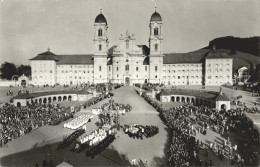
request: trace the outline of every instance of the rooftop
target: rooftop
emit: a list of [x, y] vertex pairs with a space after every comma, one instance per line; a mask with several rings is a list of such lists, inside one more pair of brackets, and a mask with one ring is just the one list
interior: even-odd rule
[[14, 99], [27, 99], [39, 97], [44, 96], [52, 95], [67, 94], [89, 94], [91, 93], [85, 90], [81, 90], [77, 91], [70, 90], [72, 91], [58, 91], [42, 92], [35, 92], [27, 94], [19, 94], [14, 97]]
[[221, 94], [218, 92], [209, 91], [199, 90], [194, 90], [178, 89], [173, 89], [169, 90], [170, 89], [166, 90], [162, 90], [161, 92], [161, 95], [179, 95], [194, 96], [200, 98], [201, 98], [217, 101], [230, 101], [230, 99], [222, 94]]
[[105, 23], [107, 26], [107, 21], [105, 17], [101, 12], [95, 19], [95, 23]]
[[84, 55], [60, 55], [56, 56], [58, 57], [60, 61], [57, 62], [58, 66], [60, 64], [94, 64], [93, 57], [95, 55], [91, 54], [88, 54]]
[[160, 15], [160, 14], [155, 11], [152, 15], [150, 21], [151, 22], [163, 21], [162, 20], [162, 19]]
[[58, 61], [59, 60], [57, 56], [53, 53], [48, 50], [48, 51], [41, 53], [29, 60], [51, 60]]

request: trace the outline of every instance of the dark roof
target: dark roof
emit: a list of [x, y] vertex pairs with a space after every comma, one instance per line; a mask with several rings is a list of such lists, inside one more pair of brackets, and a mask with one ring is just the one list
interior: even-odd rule
[[219, 94], [216, 98], [215, 100], [218, 101], [230, 101], [230, 99], [222, 94], [220, 92]]
[[57, 62], [57, 64], [94, 64], [93, 60], [93, 56], [95, 55], [92, 54], [89, 54], [85, 55], [58, 55], [60, 61]]
[[142, 53], [147, 56], [150, 54], [150, 49], [145, 45], [137, 45], [137, 46], [142, 48]]
[[31, 59], [28, 60], [53, 60], [57, 61], [58, 59], [58, 57], [53, 53], [49, 51], [45, 52], [39, 54]]
[[14, 97], [14, 99], [28, 99], [38, 97], [52, 95], [67, 94], [91, 94], [91, 93], [85, 90], [79, 90], [77, 91], [71, 90], [69, 91], [58, 91], [42, 92], [37, 92], [26, 94], [19, 94]]
[[105, 23], [107, 26], [107, 21], [103, 14], [101, 12], [95, 19], [95, 23]]
[[158, 21], [162, 21], [162, 19], [160, 15], [160, 14], [155, 11], [152, 15], [150, 21], [150, 22], [154, 21], [154, 22]]
[[143, 62], [143, 65], [149, 65], [149, 56], [146, 56]]
[[163, 96], [171, 95], [167, 90], [162, 89], [160, 93], [160, 95], [165, 95]]
[[196, 52], [192, 53], [176, 53], [164, 54], [163, 60], [163, 64], [170, 64], [187, 63], [202, 63], [205, 53], [199, 53], [201, 52], [197, 53]]
[[231, 56], [226, 53], [216, 50], [213, 50], [211, 51], [207, 54], [206, 59], [223, 58], [233, 58]]

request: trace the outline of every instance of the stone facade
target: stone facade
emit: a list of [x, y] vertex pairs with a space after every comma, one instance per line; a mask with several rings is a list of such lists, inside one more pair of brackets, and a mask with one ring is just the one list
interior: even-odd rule
[[31, 59], [32, 75], [32, 84], [37, 85], [53, 85], [57, 83], [69, 85], [76, 85], [84, 83], [104, 83], [109, 82], [130, 85], [137, 83], [156, 83], [168, 85], [195, 85], [218, 86], [228, 83], [232, 85], [232, 77], [233, 59], [226, 55], [219, 53], [215, 50], [208, 52], [206, 56], [196, 60], [192, 56], [188, 58], [184, 55], [169, 55], [163, 54], [163, 32], [162, 28], [163, 22], [160, 14], [155, 11], [151, 17], [149, 25], [149, 48], [145, 45], [137, 45], [135, 36], [127, 31], [125, 35], [121, 35], [118, 44], [108, 48], [108, 35], [107, 37], [108, 24], [105, 17], [101, 12], [96, 18], [94, 24], [94, 53], [89, 55], [57, 55], [49, 51], [42, 53]]
[[233, 84], [232, 75], [233, 63], [233, 59], [227, 58], [206, 58], [205, 63], [205, 85], [208, 86], [213, 86], [225, 84], [229, 84], [231, 85]]

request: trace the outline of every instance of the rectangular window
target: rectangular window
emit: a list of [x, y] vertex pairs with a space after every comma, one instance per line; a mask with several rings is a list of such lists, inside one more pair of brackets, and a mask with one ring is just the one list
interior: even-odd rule
[[109, 66], [109, 71], [111, 71], [111, 66]]
[[155, 72], [157, 72], [157, 66], [155, 66]]
[[136, 71], [138, 71], [138, 67], [136, 67]]
[[145, 66], [145, 71], [147, 71], [147, 66]]
[[101, 71], [101, 66], [99, 66], [99, 71]]
[[115, 68], [118, 70], [116, 71], [119, 71], [119, 67]]

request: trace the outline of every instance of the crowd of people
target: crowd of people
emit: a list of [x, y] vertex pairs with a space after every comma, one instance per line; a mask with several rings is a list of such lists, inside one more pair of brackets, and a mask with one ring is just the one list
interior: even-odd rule
[[113, 110], [116, 111], [124, 110], [125, 112], [129, 112], [133, 109], [132, 108], [129, 104], [124, 104], [114, 103], [113, 100], [109, 100], [111, 101], [108, 103], [104, 103], [101, 107], [102, 110], [105, 111]]
[[156, 126], [147, 126], [149, 125], [144, 126], [139, 124], [130, 124], [128, 125], [124, 125], [124, 128], [123, 129], [126, 134], [128, 134], [128, 135], [130, 138], [143, 139], [143, 135], [144, 136], [147, 138], [151, 137], [155, 135], [159, 132], [159, 128]]
[[141, 88], [147, 91], [154, 89], [155, 89], [165, 86], [163, 84], [153, 83], [155, 84], [149, 83], [139, 84], [138, 82], [138, 84], [134, 84], [136, 87]]
[[[179, 107], [175, 107], [167, 110], [162, 108], [160, 104], [154, 101], [148, 95], [143, 94], [144, 99], [159, 111], [161, 118], [171, 130], [171, 135], [170, 137], [171, 145], [168, 157], [169, 165], [174, 166], [197, 165], [202, 165], [199, 155], [199, 149], [202, 145], [207, 146], [206, 149], [212, 149], [220, 159], [227, 158], [232, 164], [234, 163], [242, 165], [256, 165], [258, 161], [257, 157], [257, 153], [253, 148], [253, 143], [259, 142], [259, 133], [253, 126], [253, 122], [246, 117], [245, 112], [252, 112], [251, 109], [244, 108], [232, 109], [228, 111], [223, 110], [219, 111], [205, 106], [200, 106], [188, 105]], [[202, 141], [195, 140], [196, 133], [201, 133], [206, 134], [208, 128], [220, 134], [223, 139], [216, 140], [207, 144]], [[235, 133], [243, 138], [243, 142], [232, 145], [230, 141], [231, 136], [230, 133]], [[212, 166], [214, 162], [210, 161], [205, 161], [205, 164]], [[194, 127], [196, 123], [197, 128]]]
[[29, 104], [28, 106], [16, 107], [13, 105], [7, 103], [2, 107], [0, 109], [0, 144], [1, 146], [5, 144], [9, 141], [13, 140], [23, 134], [29, 133], [32, 130], [45, 125], [55, 125], [72, 117], [73, 117], [73, 112], [71, 112], [70, 108], [63, 107], [59, 105], [55, 105], [47, 104], [42, 105], [34, 103], [35, 104]]
[[58, 144], [58, 148], [56, 149], [62, 149], [68, 146], [75, 141], [76, 141], [77, 138], [84, 133], [85, 133], [85, 130], [83, 129], [79, 129], [77, 130], [72, 133], [61, 142]]
[[[26, 105], [28, 106], [16, 107], [13, 105], [6, 103], [0, 109], [0, 146], [1, 146], [25, 133], [27, 133], [34, 129], [36, 129], [41, 126], [47, 125], [56, 125], [70, 118], [73, 118], [73, 114], [77, 111], [79, 111], [80, 106], [73, 111], [68, 107], [63, 107], [59, 105], [45, 104], [35, 104], [37, 103]], [[102, 92], [98, 97], [94, 97], [83, 104], [80, 108], [85, 108], [95, 104], [100, 101], [106, 98], [113, 96], [112, 92], [108, 94]], [[87, 85], [88, 86], [93, 86], [97, 91], [101, 91], [106, 89], [108, 87], [104, 84], [100, 84], [86, 85], [80, 85], [88, 89]], [[111, 90], [119, 87], [123, 85], [117, 84], [109, 84]], [[21, 89], [23, 90], [19, 90], [18, 94], [23, 93], [29, 93], [29, 91], [25, 89]], [[10, 96], [13, 94], [13, 90], [8, 90], [7, 95]], [[48, 85], [43, 86], [48, 88]], [[11, 98], [11, 103], [13, 100]]]
[[77, 141], [81, 144], [87, 143], [90, 146], [95, 145], [97, 143], [102, 141], [107, 136], [107, 132], [103, 129], [99, 128], [101, 129], [96, 130], [89, 134], [85, 133], [78, 137]]
[[[86, 83], [83, 83], [79, 84], [75, 86], [72, 87], [72, 90], [81, 90], [85, 89], [86, 90], [90, 89], [94, 89], [98, 92], [106, 92], [106, 91], [108, 92], [112, 90], [112, 89], [116, 89], [122, 86], [123, 86], [123, 84], [113, 83], [100, 83], [94, 84]], [[69, 85], [64, 85], [64, 89], [66, 87], [69, 87]]]
[[107, 135], [101, 143], [100, 141], [97, 145], [93, 145], [95, 146], [89, 148], [86, 152], [86, 156], [93, 158], [98, 154], [100, 153], [108, 147], [116, 138], [115, 139], [115, 134], [110, 134], [112, 135]]
[[94, 97], [89, 100], [83, 104], [82, 103], [82, 108], [86, 108], [97, 103], [106, 98], [112, 97], [113, 95], [113, 93], [108, 93], [107, 95], [105, 94], [101, 94], [97, 97]]

